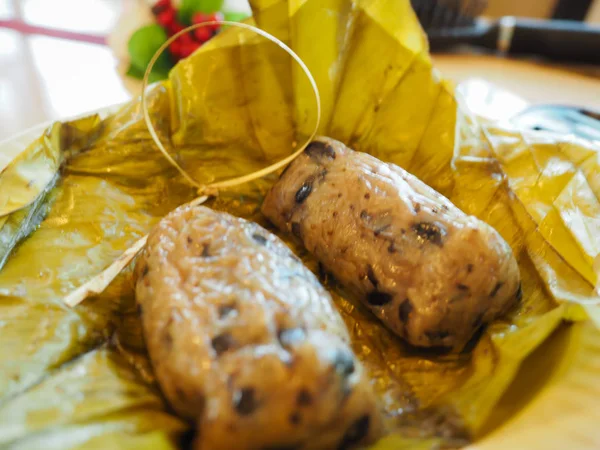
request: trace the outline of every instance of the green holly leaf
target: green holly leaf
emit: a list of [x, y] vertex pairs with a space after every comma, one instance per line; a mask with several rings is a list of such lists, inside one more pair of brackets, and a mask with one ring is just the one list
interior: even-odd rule
[[230, 11], [228, 12], [224, 12], [224, 20], [234, 22], [240, 22], [249, 17], [249, 14], [248, 14], [244, 12]]
[[[165, 70], [159, 69], [155, 66], [149, 77], [149, 82], [152, 83], [166, 79], [168, 76], [170, 69]], [[126, 73], [127, 76], [138, 79], [143, 79], [145, 71], [132, 65], [130, 65]]]
[[182, 0], [178, 10], [178, 20], [184, 24], [190, 25], [194, 14], [200, 12], [200, 13], [211, 14], [220, 11], [224, 5], [224, 0]]
[[130, 65], [126, 73], [127, 76], [132, 77], [138, 79], [142, 79], [144, 74], [144, 71], [138, 68], [135, 67], [137, 66]]
[[[151, 24], [143, 27], [134, 32], [128, 43], [128, 49], [131, 65], [126, 75], [141, 79], [151, 59], [168, 38], [166, 31], [157, 24]], [[169, 54], [166, 50], [158, 59], [155, 64], [149, 79], [152, 82], [167, 78], [170, 70], [174, 64]]]

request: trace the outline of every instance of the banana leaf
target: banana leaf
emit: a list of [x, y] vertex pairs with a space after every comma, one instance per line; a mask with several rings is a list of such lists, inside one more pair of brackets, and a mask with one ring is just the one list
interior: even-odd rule
[[98, 127], [98, 120], [97, 116], [93, 116], [69, 123], [57, 123], [50, 127], [44, 135], [15, 158], [0, 174], [0, 216], [5, 216], [31, 204], [47, 187], [53, 180], [66, 156], [67, 152], [72, 153], [77, 151], [78, 147], [82, 144], [79, 140], [87, 141]]
[[[599, 250], [593, 234], [599, 218], [598, 150], [592, 143], [539, 134], [540, 143], [512, 129], [481, 123], [461, 111], [451, 85], [436, 72], [428, 55], [426, 40], [408, 0], [253, 0], [254, 23], [283, 40], [303, 57], [320, 86], [324, 116], [319, 133], [339, 139], [352, 147], [404, 167], [447, 196], [463, 210], [488, 222], [502, 234], [518, 257], [523, 283], [523, 301], [505, 317], [490, 325], [469, 350], [457, 355], [422, 354], [410, 348], [380, 325], [351, 294], [331, 280], [324, 280], [351, 332], [354, 348], [370, 373], [387, 416], [390, 434], [375, 449], [458, 447], [483, 436], [491, 430], [495, 411], [528, 357], [567, 321], [584, 320], [598, 300], [593, 289], [597, 278], [592, 266]], [[58, 148], [61, 161], [53, 176], [35, 196], [19, 192], [21, 208], [8, 214], [0, 234], [1, 244], [5, 226], [22, 243], [6, 247], [7, 263], [0, 272], [0, 411], [10, 425], [1, 445], [27, 449], [49, 441], [57, 448], [98, 447], [173, 448], [186, 428], [158, 399], [135, 308], [131, 267], [127, 267], [104, 291], [72, 309], [63, 304], [67, 296], [106, 269], [169, 211], [198, 195], [158, 151], [147, 131], [138, 98], [89, 128], [82, 127], [77, 139], [60, 146], [48, 146], [36, 167], [51, 168]], [[314, 126], [315, 110], [307, 82], [289, 56], [275, 45], [244, 30], [229, 28], [174, 68], [168, 79], [148, 92], [149, 110], [158, 133], [173, 158], [198, 181], [207, 183], [251, 172], [290, 153]], [[276, 175], [223, 191], [206, 205], [270, 226], [259, 212], [262, 199]], [[311, 269], [318, 273], [317, 262], [293, 241], [287, 242]], [[557, 363], [565, 353], [563, 347], [549, 347], [546, 358]], [[47, 405], [61, 404], [59, 413]]]
[[26, 392], [3, 403], [0, 407], [0, 447], [11, 449], [28, 449], [32, 448], [61, 449], [97, 446], [101, 448], [131, 448], [142, 443], [146, 446], [154, 448], [175, 449], [178, 440], [186, 429], [188, 425], [164, 411], [165, 405], [156, 386], [144, 382], [124, 357], [113, 349], [98, 348], [66, 364]]
[[90, 139], [94, 139], [101, 130], [100, 118], [96, 115], [72, 121], [73, 122], [57, 123], [47, 129], [43, 136], [31, 144], [3, 169], [0, 175], [0, 269], [4, 265], [13, 248], [39, 224], [44, 216], [50, 199], [46, 197], [59, 178], [61, 165], [71, 156], [80, 151]]
[[[485, 132], [492, 145], [494, 153], [508, 177], [510, 187], [517, 197], [533, 227], [539, 235], [539, 242], [544, 242], [561, 258], [553, 257], [548, 263], [563, 261], [590, 284], [595, 285], [598, 281], [593, 265], [596, 258], [600, 253], [600, 164], [600, 146], [573, 138], [566, 140], [557, 136], [548, 136], [497, 127], [486, 127]], [[565, 274], [565, 269], [556, 267], [558, 276]], [[584, 291], [581, 301], [585, 302], [589, 292]], [[567, 294], [574, 289], [567, 289]], [[555, 295], [561, 294], [556, 290]]]

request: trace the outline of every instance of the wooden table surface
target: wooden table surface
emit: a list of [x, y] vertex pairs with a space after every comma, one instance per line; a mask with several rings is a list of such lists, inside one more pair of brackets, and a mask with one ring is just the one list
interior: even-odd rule
[[488, 55], [461, 55], [439, 55], [434, 57], [435, 63], [445, 76], [458, 82], [473, 78], [483, 79], [517, 95], [532, 103], [540, 104], [547, 103], [558, 103], [600, 109], [600, 67], [586, 68], [568, 68], [564, 66], [538, 62], [524, 59], [513, 59]]

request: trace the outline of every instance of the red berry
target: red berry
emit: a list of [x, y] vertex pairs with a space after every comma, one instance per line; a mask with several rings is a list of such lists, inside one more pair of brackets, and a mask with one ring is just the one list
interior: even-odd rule
[[208, 22], [212, 20], [211, 15], [198, 12], [200, 13], [195, 13], [192, 17], [192, 23], [195, 24], [206, 22]]
[[163, 27], [163, 28], [167, 28], [171, 26], [175, 21], [175, 11], [173, 10], [166, 10], [162, 12], [155, 18], [157, 19], [157, 23]]
[[169, 44], [169, 50], [173, 57], [177, 60], [181, 58], [181, 55], [182, 45], [178, 38], [177, 40]]
[[[214, 21], [218, 22], [224, 20], [224, 17], [222, 13], [218, 12], [211, 14], [211, 20]], [[219, 31], [219, 30], [221, 26], [220, 24], [216, 24], [211, 26], [212, 30], [215, 32]]]
[[167, 31], [169, 36], [172, 36], [183, 30], [185, 27], [178, 22], [174, 22], [167, 27]]
[[[207, 22], [214, 22], [223, 20], [223, 17], [221, 13], [206, 14], [202, 13], [196, 13], [192, 18], [192, 23], [195, 24]], [[207, 28], [211, 29], [215, 31], [220, 28], [220, 24], [214, 24], [212, 25], [207, 25]]]
[[201, 43], [203, 43], [207, 41], [212, 38], [213, 34], [211, 30], [207, 27], [201, 27], [195, 30], [194, 29], [194, 34], [197, 41]]
[[173, 55], [177, 60], [187, 56], [192, 53], [195, 49], [196, 44], [192, 38], [191, 34], [186, 33], [179, 37], [172, 43], [170, 45], [170, 50]]
[[[193, 23], [212, 22], [218, 22], [223, 20], [223, 16], [221, 13], [205, 14], [199, 13], [194, 16]], [[208, 25], [206, 27], [214, 31], [218, 31], [221, 25], [217, 23], [218, 24]]]
[[158, 15], [162, 12], [173, 9], [172, 5], [171, 0], [158, 0], [152, 8], [152, 11], [154, 15]]
[[200, 44], [196, 42], [191, 42], [188, 44], [186, 44], [182, 46], [181, 55], [183, 58], [187, 57], [193, 53], [194, 51], [200, 47]]
[[188, 33], [184, 33], [186, 34], [181, 35], [177, 40], [181, 42], [183, 46], [184, 45], [185, 45], [193, 43], [193, 39], [191, 35]]

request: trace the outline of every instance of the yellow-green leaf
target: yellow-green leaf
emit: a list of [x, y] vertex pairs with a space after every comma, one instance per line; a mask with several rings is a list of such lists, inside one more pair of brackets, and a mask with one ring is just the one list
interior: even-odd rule
[[[523, 282], [523, 301], [501, 319], [491, 324], [469, 351], [459, 355], [428, 354], [411, 349], [381, 325], [351, 295], [333, 282], [327, 285], [350, 330], [354, 349], [365, 365], [380, 396], [391, 435], [374, 448], [424, 448], [467, 443], [489, 431], [497, 406], [502, 404], [524, 362], [567, 321], [585, 320], [584, 311], [597, 320], [598, 299], [595, 293], [597, 243], [593, 238], [597, 226], [600, 186], [598, 150], [590, 143], [543, 134], [532, 137], [513, 129], [480, 122], [458, 110], [453, 88], [433, 67], [426, 50], [426, 41], [408, 0], [252, 0], [257, 25], [272, 32], [305, 57], [321, 88], [324, 116], [321, 131], [358, 149], [403, 166], [449, 197], [457, 206], [494, 226], [510, 244], [518, 260]], [[0, 275], [0, 342], [10, 343], [0, 353], [0, 403], [11, 404], [16, 412], [5, 438], [25, 448], [52, 436], [57, 447], [77, 447], [89, 442], [108, 447], [172, 446], [171, 429], [153, 435], [144, 427], [135, 437], [125, 436], [121, 425], [146, 422], [144, 409], [133, 404], [122, 421], [120, 411], [132, 401], [127, 392], [145, 392], [150, 377], [139, 321], [135, 314], [133, 282], [128, 267], [101, 295], [92, 297], [73, 310], [64, 307], [63, 298], [104, 270], [167, 212], [197, 196], [154, 147], [136, 99], [102, 122], [98, 132], [89, 131], [64, 145], [63, 174], [49, 194], [48, 211], [41, 223], [10, 255]], [[282, 50], [245, 30], [229, 28], [175, 67], [168, 80], [152, 88], [148, 99], [151, 118], [170, 154], [199, 181], [208, 182], [248, 173], [291, 152], [314, 118], [314, 112], [292, 60]], [[126, 392], [115, 393], [111, 384], [87, 384], [83, 376], [73, 392], [94, 389], [112, 396], [110, 402], [95, 401], [84, 407], [70, 397], [50, 396], [51, 378], [95, 353], [87, 353], [110, 338], [120, 353], [124, 367], [137, 367], [139, 378], [129, 380]], [[273, 175], [223, 192], [206, 205], [268, 225], [260, 213], [261, 198], [277, 177]], [[34, 412], [59, 398], [77, 414], [59, 414], [55, 421], [42, 413], [29, 422], [22, 420], [22, 411]], [[290, 239], [289, 244], [310, 269], [317, 271], [317, 261]], [[553, 346], [547, 357], [557, 364], [565, 355], [561, 348]], [[113, 370], [109, 359], [97, 359], [98, 372]], [[545, 378], [533, 368], [528, 379], [543, 385]], [[157, 407], [159, 421], [167, 415]], [[511, 398], [514, 404], [526, 402], [521, 398]], [[0, 231], [11, 224], [11, 215]]]
[[68, 153], [72, 154], [86, 146], [86, 140], [98, 130], [100, 121], [96, 115], [75, 121], [55, 124], [39, 139], [33, 143], [14, 159], [0, 174], [0, 216], [5, 216], [25, 207], [32, 203], [46, 188], [51, 183]]

